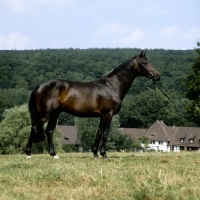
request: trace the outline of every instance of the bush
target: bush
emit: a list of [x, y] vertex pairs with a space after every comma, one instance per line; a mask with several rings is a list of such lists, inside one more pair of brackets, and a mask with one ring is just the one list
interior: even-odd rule
[[[3, 120], [0, 125], [0, 154], [13, 154], [24, 153], [29, 137], [31, 128], [31, 122], [27, 104], [19, 106], [20, 107], [16, 106], [10, 109], [6, 109], [4, 112], [3, 116]], [[47, 147], [47, 142], [46, 141], [37, 144], [33, 144], [32, 151], [34, 153], [46, 153], [48, 148]], [[61, 139], [60, 135], [61, 133], [56, 129], [55, 128], [54, 140], [54, 144], [56, 151], [60, 150], [61, 148]], [[46, 125], [43, 126], [46, 127]]]

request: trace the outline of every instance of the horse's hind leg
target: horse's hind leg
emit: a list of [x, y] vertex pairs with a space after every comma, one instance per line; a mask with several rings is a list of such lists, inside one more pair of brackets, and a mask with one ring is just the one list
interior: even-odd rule
[[26, 147], [25, 151], [27, 155], [27, 158], [31, 158], [31, 150], [33, 142], [37, 143], [38, 142], [44, 141], [45, 139], [45, 137], [43, 131], [43, 125], [46, 120], [46, 118], [44, 118], [40, 120], [41, 121], [36, 123], [38, 124], [32, 125], [31, 130], [30, 136]]
[[56, 154], [54, 147], [53, 140], [53, 136], [54, 130], [56, 126], [57, 120], [60, 113], [52, 113], [49, 118], [48, 124], [45, 132], [47, 137], [49, 150], [50, 155], [54, 157], [54, 158], [58, 158], [58, 156]]
[[31, 158], [31, 151], [33, 140], [34, 134], [34, 130], [32, 126], [30, 136], [26, 147], [25, 151], [27, 155], [27, 158]]

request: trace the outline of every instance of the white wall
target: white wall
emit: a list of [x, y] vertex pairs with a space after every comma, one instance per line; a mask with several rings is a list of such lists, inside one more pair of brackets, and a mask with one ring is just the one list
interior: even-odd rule
[[154, 145], [152, 141], [150, 145], [149, 143], [149, 148], [152, 149], [153, 149], [158, 152], [169, 152], [170, 150], [170, 146], [168, 146], [168, 142], [166, 141], [161, 142], [157, 141], [154, 141]]
[[176, 152], [180, 152], [180, 146], [173, 146], [173, 151]]

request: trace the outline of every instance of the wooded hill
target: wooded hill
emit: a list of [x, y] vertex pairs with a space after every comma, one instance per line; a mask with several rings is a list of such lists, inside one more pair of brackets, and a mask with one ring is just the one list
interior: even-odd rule
[[[104, 76], [120, 65], [124, 61], [140, 53], [142, 49], [88, 49], [84, 50], [83, 49], [53, 49], [39, 50], [7, 51], [6, 50], [0, 51], [0, 120], [2, 120], [2, 115], [5, 109], [22, 104], [27, 103], [31, 92], [36, 86], [43, 82], [51, 79], [58, 78], [79, 81], [89, 81]], [[190, 71], [194, 58], [198, 56], [195, 50], [170, 50], [156, 49], [152, 50], [146, 50], [148, 60], [162, 75], [161, 79], [158, 84], [170, 97], [174, 99], [173, 105], [156, 89], [150, 80], [139, 76], [133, 83], [123, 103], [122, 108], [119, 114], [120, 118], [121, 127], [147, 127], [158, 119], [163, 119], [167, 125], [190, 126], [195, 126], [192, 122], [178, 116], [175, 112], [182, 113], [183, 109], [179, 108], [186, 106], [188, 101], [184, 94], [185, 90], [185, 86], [183, 82], [184, 76]], [[59, 119], [59, 124], [74, 125], [73, 117], [62, 113]]]

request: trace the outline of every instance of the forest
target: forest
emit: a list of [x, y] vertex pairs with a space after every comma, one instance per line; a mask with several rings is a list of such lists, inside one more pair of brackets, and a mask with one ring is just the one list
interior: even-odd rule
[[[134, 49], [71, 49], [60, 49], [20, 50], [4, 50], [0, 51], [0, 123], [3, 119], [3, 113], [6, 109], [28, 103], [31, 91], [38, 85], [48, 80], [57, 78], [78, 81], [89, 81], [106, 75], [126, 60], [139, 54], [142, 50], [134, 48]], [[147, 128], [158, 119], [162, 119], [168, 126], [172, 125], [181, 126], [195, 126], [195, 124], [188, 119], [186, 119], [177, 114], [184, 115], [184, 109], [187, 105], [189, 101], [185, 95], [186, 87], [184, 83], [184, 77], [190, 72], [194, 60], [198, 55], [195, 50], [174, 50], [152, 49], [146, 49], [147, 57], [149, 61], [161, 74], [161, 80], [156, 84], [174, 101], [171, 102], [157, 89], [149, 79], [137, 76], [123, 102], [121, 110], [119, 114], [120, 127], [128, 127]], [[74, 125], [74, 117], [62, 112], [57, 124]]]

